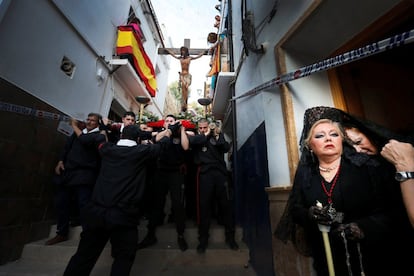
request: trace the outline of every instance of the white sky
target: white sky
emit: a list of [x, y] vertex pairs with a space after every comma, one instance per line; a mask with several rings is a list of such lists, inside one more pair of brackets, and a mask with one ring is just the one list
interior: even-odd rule
[[[190, 39], [190, 48], [208, 48], [207, 39], [208, 32], [217, 32], [217, 28], [214, 27], [215, 20], [214, 17], [220, 13], [214, 7], [221, 2], [217, 0], [152, 0], [151, 2], [155, 11], [157, 18], [162, 29], [165, 40], [171, 39], [173, 48], [179, 48], [184, 45], [184, 39]], [[202, 58], [192, 61], [189, 70], [192, 75], [192, 83], [190, 87], [191, 93], [189, 99], [189, 103], [196, 100], [203, 95], [197, 95], [197, 90], [203, 91], [207, 73], [209, 72], [210, 66], [209, 67], [210, 56], [203, 56]], [[178, 80], [178, 73], [180, 69], [179, 61], [170, 56], [170, 69], [168, 83]]]

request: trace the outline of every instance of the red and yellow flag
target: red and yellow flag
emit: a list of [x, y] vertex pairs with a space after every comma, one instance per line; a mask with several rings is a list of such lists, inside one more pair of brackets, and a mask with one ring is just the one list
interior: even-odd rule
[[116, 52], [119, 55], [131, 55], [133, 62], [133, 66], [141, 79], [144, 83], [149, 93], [153, 97], [155, 97], [157, 85], [155, 73], [154, 68], [151, 61], [146, 53], [144, 49], [141, 41], [137, 34], [133, 30], [132, 26], [118, 26], [118, 34]]
[[217, 74], [221, 71], [221, 67], [220, 54], [221, 49], [220, 43], [218, 43], [214, 51], [214, 55], [212, 59], [211, 69], [207, 75], [209, 77], [210, 77]]

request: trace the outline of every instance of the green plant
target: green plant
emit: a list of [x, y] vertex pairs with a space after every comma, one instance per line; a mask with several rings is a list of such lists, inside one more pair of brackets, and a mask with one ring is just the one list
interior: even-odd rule
[[214, 122], [215, 120], [213, 115], [209, 114], [208, 114], [205, 116], [198, 113], [195, 115], [190, 112], [182, 112], [177, 115], [177, 119], [182, 119], [191, 121], [193, 124], [197, 124], [197, 123], [201, 118], [205, 118], [210, 122]]
[[143, 111], [142, 121], [143, 123], [154, 122], [159, 120], [159, 117], [154, 114], [153, 113], [146, 110]]

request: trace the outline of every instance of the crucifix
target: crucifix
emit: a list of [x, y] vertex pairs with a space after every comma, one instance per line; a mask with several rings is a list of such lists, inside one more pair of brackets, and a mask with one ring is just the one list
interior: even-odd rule
[[[188, 90], [192, 80], [192, 76], [189, 72], [189, 68], [191, 61], [199, 58], [203, 56], [208, 54], [209, 49], [190, 49], [190, 39], [184, 39], [184, 45], [180, 48], [158, 48], [158, 54], [164, 55], [168, 54], [175, 58], [179, 60], [181, 65], [181, 72], [179, 72], [179, 86], [181, 89], [182, 94], [181, 105], [181, 111], [184, 112], [187, 110]], [[194, 54], [196, 56], [190, 56]]]

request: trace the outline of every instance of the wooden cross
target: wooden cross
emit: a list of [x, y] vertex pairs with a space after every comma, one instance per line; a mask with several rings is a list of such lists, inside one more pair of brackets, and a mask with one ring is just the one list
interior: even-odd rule
[[[190, 47], [190, 39], [184, 39], [184, 47], [187, 47], [189, 50], [189, 55], [197, 55], [201, 53], [201, 52], [205, 52], [204, 56], [209, 54], [207, 53], [209, 49], [196, 48], [192, 49]], [[180, 55], [180, 48], [159, 48], [158, 50], [158, 54], [162, 55], [166, 55], [170, 54], [165, 50], [167, 49], [171, 51], [176, 55]]]

